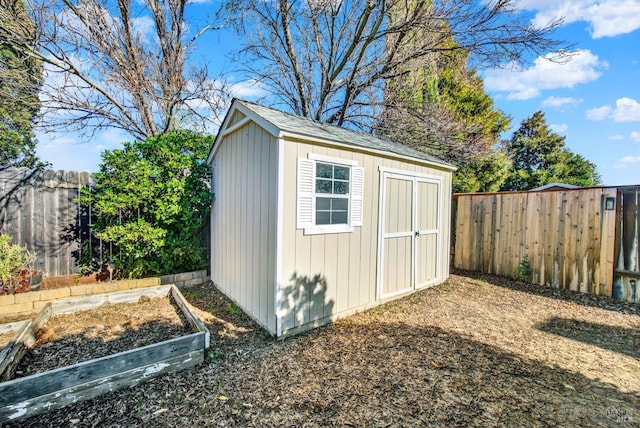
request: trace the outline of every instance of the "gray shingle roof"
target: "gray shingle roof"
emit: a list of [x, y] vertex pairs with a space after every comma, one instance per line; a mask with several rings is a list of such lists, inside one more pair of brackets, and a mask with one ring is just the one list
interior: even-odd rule
[[372, 149], [384, 151], [425, 161], [442, 166], [446, 168], [454, 169], [454, 166], [446, 162], [401, 144], [366, 133], [317, 122], [310, 119], [242, 100], [234, 100], [284, 132], [310, 137], [320, 138], [367, 149]]

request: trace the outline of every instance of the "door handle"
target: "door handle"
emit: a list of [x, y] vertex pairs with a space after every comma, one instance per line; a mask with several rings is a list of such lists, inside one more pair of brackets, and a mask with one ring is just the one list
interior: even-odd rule
[[421, 234], [420, 233], [419, 231], [415, 231], [415, 237], [417, 237]]

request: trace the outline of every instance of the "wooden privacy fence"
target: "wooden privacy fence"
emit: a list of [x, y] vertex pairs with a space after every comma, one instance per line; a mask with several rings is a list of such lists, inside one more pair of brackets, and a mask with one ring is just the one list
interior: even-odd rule
[[[0, 168], [0, 233], [11, 235], [16, 243], [36, 252], [37, 256], [34, 269], [44, 272], [44, 276], [58, 276], [78, 274], [78, 261], [86, 241], [90, 241], [89, 247], [99, 259], [106, 261], [113, 256], [111, 246], [91, 234], [92, 211], [90, 207], [81, 206], [75, 202], [82, 188], [94, 186], [94, 180], [92, 174], [88, 172], [41, 170], [33, 170], [25, 168]], [[209, 239], [209, 220], [208, 215], [199, 233], [199, 239], [206, 244], [207, 254], [210, 254]]]
[[84, 241], [91, 238], [89, 230], [90, 210], [80, 206], [74, 201], [80, 194], [80, 188], [94, 185], [92, 175], [87, 172], [43, 170], [35, 170], [24, 168], [0, 168], [0, 232], [11, 235], [17, 243], [37, 253], [35, 269], [40, 270], [47, 276], [70, 275], [78, 272], [77, 260]]
[[456, 268], [516, 277], [525, 276], [527, 280], [537, 284], [614, 297], [619, 300], [638, 302], [639, 293], [637, 280], [640, 276], [638, 248], [638, 207], [640, 187], [604, 187], [567, 190], [495, 193], [487, 194], [456, 194], [453, 198], [452, 263]]

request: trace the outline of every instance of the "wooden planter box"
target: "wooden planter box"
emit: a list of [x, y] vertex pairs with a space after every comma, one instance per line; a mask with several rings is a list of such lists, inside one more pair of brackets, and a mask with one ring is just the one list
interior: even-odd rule
[[202, 363], [210, 341], [209, 331], [201, 320], [191, 312], [184, 298], [175, 285], [162, 286], [58, 301], [47, 304], [34, 320], [0, 326], [0, 331], [17, 331], [11, 343], [0, 354], [0, 381], [9, 378], [30, 344], [34, 343], [37, 330], [46, 324], [51, 315], [90, 309], [106, 303], [136, 302], [141, 296], [164, 297], [170, 293], [195, 333], [165, 341], [37, 374], [0, 383], [0, 423], [24, 418], [79, 402], [138, 383], [156, 376], [189, 368]]

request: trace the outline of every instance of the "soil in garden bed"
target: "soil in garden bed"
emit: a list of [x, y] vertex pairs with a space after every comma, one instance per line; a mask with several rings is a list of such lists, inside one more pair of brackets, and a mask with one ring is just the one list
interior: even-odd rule
[[35, 313], [31, 314], [31, 313], [23, 313], [19, 314], [13, 314], [0, 316], [0, 324], [5, 324], [23, 321], [26, 320], [33, 319], [36, 315]]
[[193, 333], [189, 325], [179, 309], [169, 296], [162, 298], [149, 298], [143, 295], [137, 303], [106, 304], [94, 309], [52, 316], [46, 325], [36, 333], [37, 341], [27, 352], [16, 370], [15, 378], [22, 377], [137, 348]]

